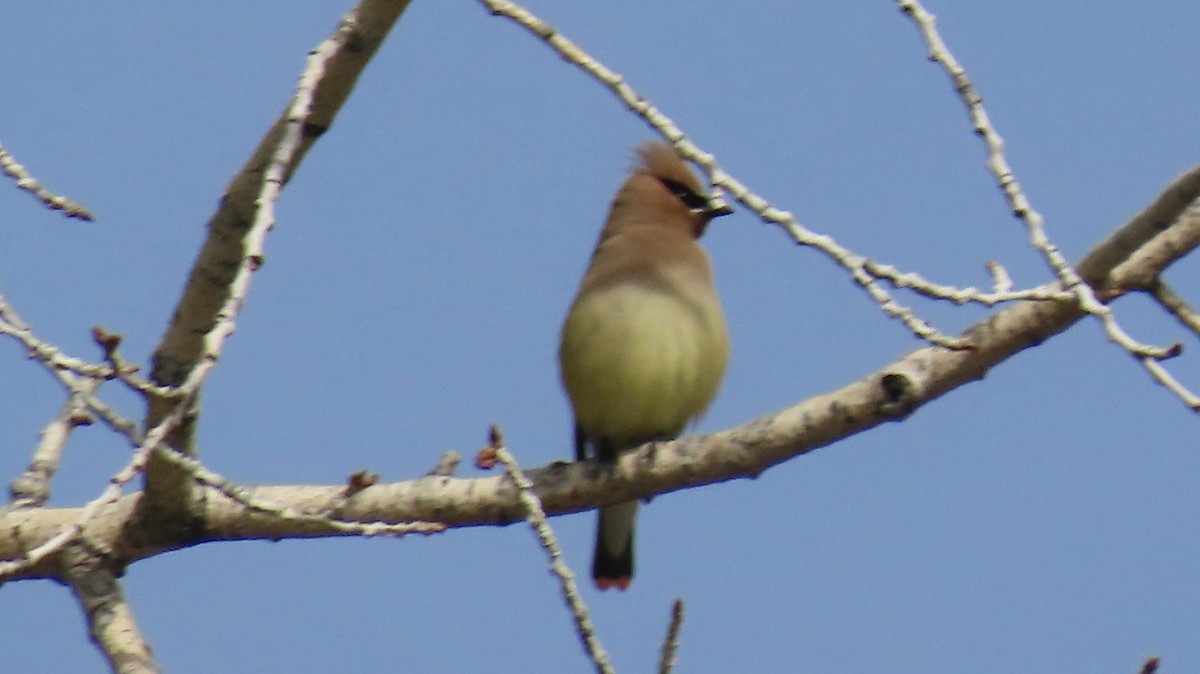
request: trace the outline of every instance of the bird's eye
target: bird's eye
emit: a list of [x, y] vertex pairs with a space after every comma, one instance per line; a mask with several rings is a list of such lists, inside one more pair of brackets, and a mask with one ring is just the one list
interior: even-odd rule
[[666, 179], [662, 179], [661, 182], [692, 211], [700, 211], [707, 210], [709, 206], [707, 198], [705, 196], [697, 194], [688, 187], [680, 182]]

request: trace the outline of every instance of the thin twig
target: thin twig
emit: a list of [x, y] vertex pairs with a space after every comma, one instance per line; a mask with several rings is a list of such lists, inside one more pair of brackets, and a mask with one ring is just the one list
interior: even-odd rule
[[1022, 290], [1011, 291], [1012, 282], [1003, 268], [994, 262], [986, 265], [996, 289], [991, 292], [982, 291], [974, 287], [961, 288], [937, 284], [925, 279], [915, 272], [902, 272], [889, 265], [877, 263], [868, 260], [865, 264], [865, 271], [873, 277], [888, 282], [896, 288], [910, 288], [928, 297], [947, 300], [959, 304], [975, 303], [990, 307], [999, 304], [1022, 300], [1033, 300], [1054, 301], [1072, 299], [1073, 294], [1060, 290], [1056, 285], [1045, 285]]
[[304, 512], [271, 500], [256, 497], [252, 491], [207, 468], [197, 460], [169, 449], [164, 449], [160, 452], [162, 457], [186, 470], [196, 481], [222, 494], [231, 500], [253, 511], [282, 519], [319, 525], [338, 532], [357, 534], [365, 537], [384, 536], [401, 536], [411, 533], [431, 534], [445, 531], [446, 525], [437, 522], [417, 521], [394, 524], [379, 522], [361, 522], [339, 519], [328, 513], [314, 513]]
[[60, 211], [68, 218], [75, 218], [91, 222], [94, 218], [90, 211], [81, 205], [67, 198], [55, 194], [47, 189], [38, 181], [28, 174], [24, 166], [19, 163], [5, 150], [4, 146], [0, 143], [0, 171], [14, 179], [17, 187], [31, 194], [48, 208]]
[[[100, 365], [65, 356], [55, 347], [37, 338], [0, 294], [0, 334], [7, 334], [14, 337], [26, 347], [31, 357], [59, 382], [112, 429], [126, 436], [134, 447], [141, 443], [141, 435], [136, 423], [118, 413], [94, 395], [95, 387], [87, 388], [83, 382], [107, 380], [115, 377], [112, 365]], [[177, 389], [154, 386], [144, 382], [147, 388], [142, 391], [159, 391], [167, 398], [177, 395]]]
[[1179, 295], [1165, 282], [1160, 280], [1149, 287], [1149, 292], [1154, 299], [1186, 328], [1192, 332], [1194, 336], [1200, 337], [1200, 316], [1190, 304]]
[[709, 199], [715, 207], [723, 206], [722, 190], [755, 213], [764, 221], [780, 226], [796, 244], [817, 249], [848, 271], [855, 282], [866, 292], [885, 314], [899, 321], [915, 334], [933, 344], [954, 349], [972, 348], [968, 341], [943, 334], [918, 317], [909, 307], [897, 303], [876, 281], [883, 280], [933, 298], [975, 302], [990, 305], [1000, 301], [1036, 298], [1056, 299], [1044, 289], [1034, 289], [1008, 295], [980, 293], [932, 285], [915, 275], [903, 275], [904, 282], [896, 282], [902, 276], [890, 266], [881, 265], [838, 244], [832, 237], [810, 231], [799, 223], [791, 213], [776, 208], [718, 166], [714, 157], [691, 142], [670, 119], [627, 84], [623, 77], [604, 66], [547, 23], [522, 6], [507, 0], [479, 0], [492, 14], [508, 18], [544, 42], [565, 60], [578, 67], [606, 87], [630, 109], [674, 145], [681, 154], [701, 167], [709, 177], [710, 183], [718, 192]]
[[[324, 61], [331, 56], [333, 48], [324, 48], [328, 40], [311, 53], [290, 108], [285, 129], [262, 180], [255, 219], [244, 237], [243, 257], [229, 288], [229, 293], [219, 312], [217, 321], [203, 337], [203, 353], [180, 386], [175, 403], [151, 430], [145, 434], [126, 465], [110, 478], [108, 487], [96, 498], [85, 505], [78, 520], [27, 553], [23, 559], [0, 562], [0, 580], [28, 565], [35, 564], [75, 539], [100, 509], [118, 499], [124, 485], [143, 471], [150, 458], [173, 429], [180, 424], [192, 408], [203, 384], [215, 365], [226, 339], [234, 332], [235, 320], [244, 304], [253, 274], [263, 262], [262, 244], [267, 233], [274, 225], [274, 203], [278, 199], [286, 170], [300, 141], [304, 122], [311, 107], [314, 88], [324, 71]], [[167, 448], [162, 454], [169, 459], [171, 450]]]
[[124, 486], [142, 472], [152, 452], [163, 440], [172, 427], [182, 420], [193, 399], [189, 396], [183, 400], [160, 423], [146, 435], [127, 463], [110, 478], [108, 486], [96, 497], [83, 507], [77, 520], [29, 551], [20, 559], [0, 561], [0, 581], [24, 568], [38, 563], [48, 556], [57, 552], [77, 538], [86, 526], [102, 508], [116, 501], [120, 496]]
[[578, 636], [599, 673], [608, 674], [613, 672], [606, 652], [600, 643], [574, 580], [574, 574], [564, 562], [561, 549], [553, 532], [548, 523], [540, 500], [534, 491], [534, 485], [523, 472], [513, 456], [504, 448], [501, 433], [493, 426], [491, 446], [487, 447], [504, 466], [506, 473], [519, 490], [519, 497], [526, 514], [526, 518], [550, 560], [550, 569], [559, 581], [562, 596], [572, 615]]
[[144, 395], [152, 395], [169, 398], [177, 392], [171, 387], [158, 386], [148, 381], [134, 375], [130, 367], [117, 368], [112, 364], [94, 363], [66, 355], [59, 349], [34, 335], [31, 328], [19, 317], [4, 297], [0, 294], [0, 333], [14, 338], [24, 346], [30, 358], [39, 361], [49, 370], [67, 370], [86, 378], [106, 380], [111, 379], [118, 379], [134, 390]]
[[51, 493], [50, 482], [57, 468], [70, 434], [74, 428], [91, 423], [91, 418], [86, 412], [85, 398], [95, 391], [101, 382], [95, 379], [88, 379], [79, 384], [79, 393], [71, 392], [58, 414], [41, 432], [39, 441], [25, 472], [10, 483], [10, 506], [14, 508], [27, 508], [44, 505]]
[[[136, 423], [118, 413], [94, 395], [94, 388], [86, 388], [83, 382], [107, 380], [114, 377], [112, 366], [88, 363], [79, 359], [64, 356], [57, 348], [37, 338], [0, 294], [0, 334], [6, 334], [14, 337], [26, 347], [31, 357], [64, 386], [67, 391], [74, 395], [112, 429], [126, 436], [134, 447], [141, 443], [141, 435]], [[154, 386], [146, 383], [146, 390], [160, 391], [168, 398], [178, 394], [176, 389]]]
[[461, 456], [458, 451], [451, 449], [447, 449], [436, 463], [434, 467], [425, 475], [429, 476], [453, 476], [461, 460]]
[[967, 110], [974, 132], [983, 140], [988, 154], [987, 165], [1008, 202], [1011, 212], [1025, 224], [1031, 245], [1039, 252], [1066, 289], [1074, 293], [1081, 309], [1099, 320], [1109, 340], [1120, 346], [1139, 362], [1155, 380], [1170, 390], [1194, 411], [1200, 411], [1200, 399], [1174, 380], [1158, 362], [1178, 355], [1180, 349], [1175, 345], [1162, 347], [1140, 343], [1127, 334], [1117, 321], [1111, 309], [1099, 301], [1094, 291], [1079, 275], [1045, 233], [1043, 217], [1033, 207], [1021, 188], [1005, 157], [1003, 140], [990, 121], [981, 97], [964, 69], [950, 52], [936, 29], [936, 17], [930, 13], [916, 0], [897, 0], [900, 9], [913, 20], [927, 45], [929, 58], [943, 67]]
[[683, 600], [678, 598], [673, 601], [671, 618], [666, 636], [660, 650], [661, 656], [658, 670], [660, 674], [669, 674], [676, 664], [675, 656], [678, 646], [678, 639], [683, 619]]

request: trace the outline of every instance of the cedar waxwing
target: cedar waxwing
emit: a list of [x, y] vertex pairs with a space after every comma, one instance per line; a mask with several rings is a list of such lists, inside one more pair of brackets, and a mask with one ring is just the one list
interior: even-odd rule
[[[724, 320], [715, 290], [709, 258], [697, 242], [712, 217], [725, 213], [711, 209], [700, 183], [671, 145], [647, 142], [637, 149], [637, 162], [615, 197], [586, 272], [563, 325], [559, 355], [562, 380], [574, 411], [576, 460], [585, 460], [589, 444], [598, 460], [612, 462], [623, 452], [648, 442], [673, 439], [708, 407], [720, 387], [730, 349]], [[598, 589], [627, 588], [633, 574], [633, 539], [637, 500], [601, 508], [599, 513], [592, 574]]]

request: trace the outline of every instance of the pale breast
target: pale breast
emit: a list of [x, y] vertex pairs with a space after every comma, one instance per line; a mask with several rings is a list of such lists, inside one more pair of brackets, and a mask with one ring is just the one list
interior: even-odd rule
[[581, 427], [590, 434], [600, 434], [615, 441], [677, 436], [687, 423], [705, 410], [718, 390], [729, 353], [724, 321], [714, 293], [707, 283], [684, 293], [669, 273], [659, 277], [606, 287], [577, 300], [570, 313], [562, 347], [563, 379]]

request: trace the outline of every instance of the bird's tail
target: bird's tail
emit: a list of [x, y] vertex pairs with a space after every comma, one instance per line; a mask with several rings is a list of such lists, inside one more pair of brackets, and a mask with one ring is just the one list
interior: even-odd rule
[[593, 579], [598, 589], [605, 590], [614, 587], [624, 591], [631, 582], [634, 568], [634, 534], [638, 504], [636, 500], [605, 507], [599, 510], [595, 549], [592, 568]]

